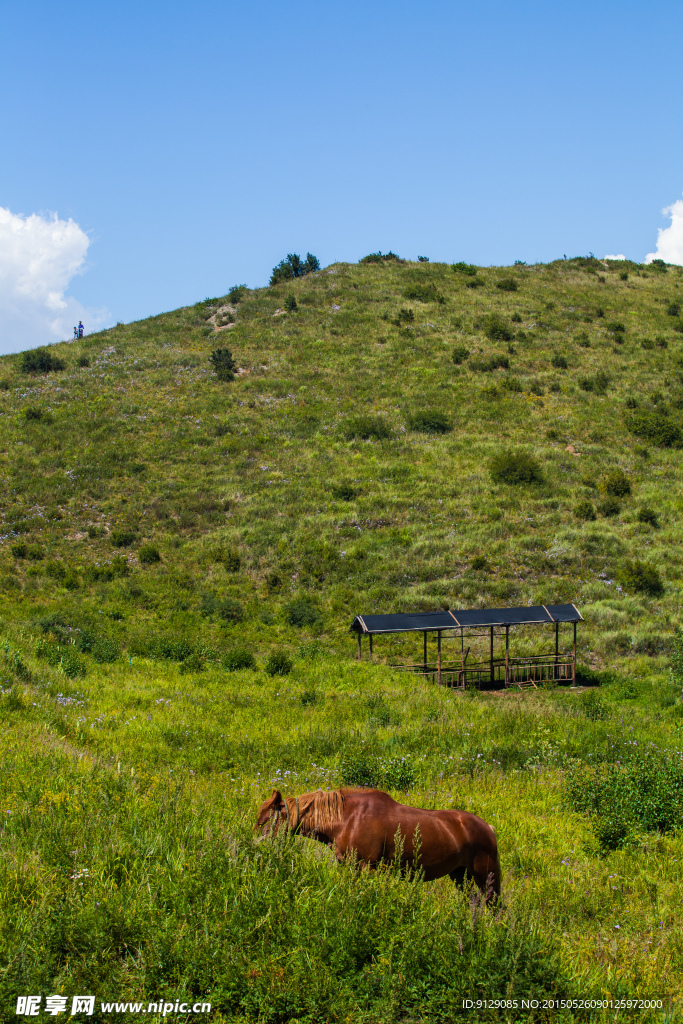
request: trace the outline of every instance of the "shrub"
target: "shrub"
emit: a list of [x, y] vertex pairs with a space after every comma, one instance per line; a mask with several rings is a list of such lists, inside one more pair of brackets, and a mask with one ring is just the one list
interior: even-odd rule
[[51, 414], [45, 410], [35, 407], [28, 407], [24, 409], [24, 417], [27, 422], [42, 422], [48, 424], [53, 422], [53, 418]]
[[271, 286], [283, 281], [289, 280], [302, 277], [309, 273], [320, 269], [320, 264], [318, 259], [309, 252], [303, 261], [299, 255], [291, 253], [274, 268], [269, 282]]
[[553, 355], [551, 362], [554, 368], [567, 369], [568, 365], [566, 357], [558, 353]]
[[229, 349], [217, 349], [210, 354], [209, 361], [219, 381], [224, 382], [228, 382], [234, 380], [237, 366]]
[[341, 786], [360, 787], [369, 787], [374, 788], [378, 786], [380, 780], [379, 761], [377, 757], [364, 750], [345, 752], [339, 760], [339, 781]]
[[630, 495], [632, 490], [632, 485], [630, 479], [624, 471], [620, 469], [616, 469], [609, 472], [605, 478], [604, 483], [604, 489], [607, 494], [618, 497], [624, 497]]
[[434, 285], [415, 285], [405, 290], [403, 294], [406, 299], [410, 301], [419, 301], [425, 303], [432, 303], [445, 304], [445, 298], [436, 289]]
[[629, 280], [628, 279], [628, 272], [624, 271], [622, 271], [619, 276], [620, 276], [620, 280], [625, 281]]
[[266, 661], [265, 668], [266, 673], [271, 676], [284, 676], [289, 674], [293, 667], [293, 661], [285, 651], [280, 650], [271, 653]]
[[215, 592], [205, 592], [202, 596], [199, 608], [201, 614], [208, 618], [217, 618], [227, 622], [235, 623], [244, 621], [245, 614], [243, 606], [235, 599], [228, 597], [220, 598]]
[[471, 564], [471, 569], [474, 571], [489, 571], [489, 563], [487, 557], [484, 555], [478, 555], [473, 558]]
[[637, 830], [668, 832], [680, 827], [683, 817], [683, 768], [676, 754], [668, 751], [650, 750], [635, 750], [616, 763], [603, 762], [596, 765], [576, 764], [567, 772], [565, 786], [570, 805], [576, 810], [589, 814], [593, 831], [602, 849], [615, 849], [629, 842]]
[[90, 366], [90, 362], [89, 358], [85, 355], [80, 355], [77, 361], [78, 367], [83, 368], [87, 368]]
[[443, 413], [438, 410], [419, 410], [408, 416], [408, 426], [411, 431], [433, 434], [444, 434], [452, 431], [452, 425], [448, 417]]
[[320, 620], [320, 613], [318, 608], [312, 600], [305, 595], [301, 595], [289, 603], [285, 608], [285, 618], [289, 625], [300, 628], [316, 625]]
[[80, 580], [76, 570], [58, 561], [50, 561], [45, 564], [45, 575], [51, 578], [68, 590], [75, 590], [79, 588], [80, 584]]
[[66, 367], [66, 363], [61, 359], [55, 356], [45, 347], [40, 347], [23, 353], [21, 364], [21, 372], [29, 374], [40, 374], [57, 371], [63, 371]]
[[512, 341], [514, 337], [514, 333], [507, 325], [502, 317], [497, 314], [491, 314], [485, 319], [484, 326], [484, 330], [487, 337], [492, 340]]
[[645, 411], [628, 417], [626, 424], [630, 432], [649, 441], [659, 447], [668, 448], [683, 448], [683, 433], [678, 425], [670, 419], [665, 408], [651, 411]]
[[639, 509], [637, 516], [637, 520], [641, 523], [650, 525], [654, 528], [659, 528], [659, 518], [657, 512], [650, 507], [644, 506]]
[[653, 596], [660, 596], [664, 590], [664, 586], [657, 568], [650, 564], [639, 560], [626, 560], [621, 567], [617, 577], [626, 590], [634, 592], [643, 592]]
[[607, 497], [599, 503], [597, 507], [600, 515], [606, 517], [611, 517], [618, 516], [621, 511], [621, 506], [618, 500], [614, 497]]
[[500, 452], [492, 458], [490, 465], [490, 474], [494, 481], [509, 484], [542, 482], [543, 476], [540, 465], [532, 455], [523, 450], [512, 450], [508, 449]]
[[610, 322], [605, 325], [606, 329], [615, 334], [625, 334], [626, 328], [624, 324], [620, 322]]
[[679, 302], [672, 300], [667, 305], [666, 311], [669, 316], [676, 317], [680, 315], [681, 310], [681, 306]]
[[234, 305], [238, 304], [249, 290], [245, 284], [232, 286], [228, 293], [227, 297], [230, 304]]
[[157, 547], [150, 543], [146, 543], [140, 548], [138, 556], [140, 563], [144, 565], [151, 565], [159, 563], [161, 560], [161, 556]]
[[461, 273], [466, 276], [474, 277], [477, 273], [477, 267], [473, 265], [470, 265], [464, 262], [459, 262], [452, 265], [452, 269], [456, 272]]
[[480, 360], [470, 360], [469, 367], [473, 372], [492, 372], [499, 368], [504, 369], [509, 369], [509, 358], [504, 355], [494, 355], [486, 359]]
[[228, 671], [235, 671], [255, 668], [255, 660], [251, 651], [244, 647], [236, 647], [227, 652], [224, 657], [222, 663], [223, 667]]
[[37, 561], [44, 559], [44, 552], [40, 545], [36, 544], [28, 544], [24, 542], [19, 542], [11, 546], [12, 555], [16, 558], [21, 559], [26, 559]]
[[591, 344], [590, 340], [587, 334], [584, 332], [577, 336], [577, 341], [580, 347], [588, 348]]
[[466, 283], [466, 287], [471, 289], [475, 289], [480, 287], [484, 287], [485, 282], [481, 278], [477, 277], [471, 277]]
[[95, 661], [100, 664], [111, 663], [115, 662], [118, 658], [119, 654], [119, 648], [115, 641], [109, 637], [97, 635], [93, 640], [90, 647], [90, 653]]
[[401, 259], [391, 251], [384, 254], [380, 251], [371, 253], [359, 260], [359, 264], [366, 264], [379, 263]]
[[523, 319], [519, 312], [516, 312], [512, 314], [511, 318], [510, 318], [512, 322], [517, 323], [522, 323]]
[[452, 356], [454, 364], [459, 365], [464, 361], [468, 359], [470, 354], [469, 350], [464, 345], [456, 345], [453, 350]]
[[180, 663], [179, 670], [182, 675], [186, 674], [203, 671], [205, 666], [203, 658], [200, 653], [195, 651]]
[[596, 518], [596, 513], [591, 501], [587, 499], [583, 499], [576, 504], [574, 511], [574, 513], [577, 519], [585, 521], [594, 521]]
[[346, 421], [343, 428], [344, 435], [349, 441], [358, 438], [365, 440], [382, 440], [392, 437], [391, 427], [383, 417], [365, 414], [354, 417]]
[[517, 280], [511, 276], [503, 278], [496, 283], [496, 286], [499, 290], [509, 292], [516, 292], [519, 286]]
[[333, 495], [337, 500], [341, 500], [347, 502], [354, 500], [358, 493], [348, 482], [341, 482], [338, 486], [332, 485], [332, 491]]
[[137, 533], [133, 530], [122, 528], [116, 528], [110, 532], [110, 540], [113, 547], [120, 548], [127, 547], [133, 544], [137, 537]]
[[641, 347], [645, 350], [655, 350], [655, 344], [653, 340], [648, 338], [643, 338], [641, 342]]
[[106, 562], [99, 565], [90, 565], [85, 569], [84, 574], [86, 581], [90, 583], [95, 582], [109, 582], [116, 578], [123, 576], [128, 575], [130, 571], [130, 567], [125, 556], [117, 555], [110, 562]]
[[284, 301], [284, 308], [289, 312], [293, 312], [297, 310], [298, 306], [296, 298], [293, 293], [289, 293], [286, 297]]
[[579, 385], [581, 389], [600, 395], [604, 395], [607, 391], [610, 381], [608, 375], [603, 371], [598, 371], [594, 377], [583, 377], [579, 379]]
[[413, 309], [401, 307], [394, 322], [399, 327], [406, 324], [412, 324], [415, 320]]

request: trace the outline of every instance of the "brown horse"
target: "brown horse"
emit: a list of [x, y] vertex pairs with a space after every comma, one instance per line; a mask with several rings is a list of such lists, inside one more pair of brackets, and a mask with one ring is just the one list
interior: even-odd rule
[[[333, 847], [339, 862], [349, 853], [355, 853], [361, 866], [373, 867], [382, 862], [393, 861], [395, 854], [395, 837], [400, 834], [403, 845], [401, 859], [403, 866], [420, 866], [427, 881], [447, 875], [460, 884], [471, 878], [490, 900], [500, 894], [500, 868], [494, 831], [484, 820], [466, 811], [421, 809], [398, 804], [390, 795], [378, 790], [346, 788], [332, 791], [319, 790], [284, 799], [279, 791], [273, 789], [273, 796], [260, 807], [256, 829], [265, 835], [283, 828], [314, 839]], [[420, 856], [414, 858], [417, 844]]]

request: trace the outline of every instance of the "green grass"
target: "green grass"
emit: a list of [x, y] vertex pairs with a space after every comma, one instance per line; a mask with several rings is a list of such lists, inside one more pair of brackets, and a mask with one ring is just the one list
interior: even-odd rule
[[[206, 996], [224, 1021], [392, 1021], [472, 1019], [458, 1001], [471, 996], [675, 995], [679, 990], [683, 955], [677, 924], [683, 894], [681, 833], [649, 831], [632, 819], [613, 850], [598, 806], [577, 803], [568, 781], [623, 760], [650, 743], [678, 757], [682, 703], [667, 671], [671, 634], [678, 621], [681, 581], [679, 435], [683, 421], [683, 335], [670, 309], [680, 298], [682, 272], [581, 259], [531, 267], [459, 269], [391, 260], [353, 266], [341, 264], [269, 288], [232, 294], [235, 325], [215, 335], [206, 319], [228, 300], [217, 299], [49, 349], [67, 368], [45, 375], [22, 372], [22, 356], [3, 357], [0, 428], [3, 482], [0, 605], [4, 651], [1, 781], [3, 1008], [19, 994], [92, 991], [122, 1001]], [[310, 841], [252, 842], [254, 811], [275, 784], [288, 793], [341, 782], [350, 770], [374, 772], [399, 798], [426, 806], [459, 806], [484, 816], [498, 830], [503, 870], [504, 905], [493, 914], [476, 909], [453, 886], [338, 866]], [[587, 620], [579, 629], [579, 660], [603, 674], [599, 700], [560, 689], [529, 694], [451, 694], [382, 665], [355, 664], [350, 622], [357, 613], [575, 601]], [[379, 662], [418, 660], [421, 637], [377, 640]], [[553, 645], [550, 632], [514, 630], [513, 650], [530, 655]], [[229, 347], [238, 369], [235, 381], [218, 381], [208, 358]], [[409, 297], [414, 318], [398, 316]]]

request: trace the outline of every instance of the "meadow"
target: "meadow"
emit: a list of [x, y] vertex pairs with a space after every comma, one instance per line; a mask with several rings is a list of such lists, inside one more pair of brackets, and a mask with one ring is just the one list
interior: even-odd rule
[[[664, 1010], [535, 1010], [537, 1020], [679, 1020], [683, 949], [676, 920], [682, 897], [681, 682], [675, 657], [681, 582], [679, 458], [683, 443], [682, 268], [581, 259], [490, 269], [376, 258], [358, 265], [339, 264], [255, 291], [236, 286], [225, 296], [48, 349], [40, 366], [21, 355], [0, 359], [0, 456], [3, 490], [0, 556], [1, 784], [0, 1019], [14, 1019], [17, 995], [93, 992], [99, 1000], [212, 1002], [212, 1019], [225, 1022], [529, 1020], [519, 1005], [465, 1010], [462, 999], [662, 999]], [[290, 837], [254, 842], [255, 809], [271, 793], [363, 782], [380, 785], [410, 804], [465, 807], [495, 825], [502, 854], [503, 900], [493, 913], [449, 883], [337, 865], [320, 845]], [[357, 662], [349, 627], [355, 614], [574, 601], [587, 621], [578, 628], [582, 687], [499, 693], [455, 692], [391, 668], [417, 658], [422, 638], [400, 637], [376, 643], [376, 663]], [[551, 634], [519, 629], [512, 640], [519, 654], [549, 649]], [[209, 356], [228, 347], [238, 368], [233, 380], [219, 380]], [[127, 1019], [98, 1009], [93, 1020]]]

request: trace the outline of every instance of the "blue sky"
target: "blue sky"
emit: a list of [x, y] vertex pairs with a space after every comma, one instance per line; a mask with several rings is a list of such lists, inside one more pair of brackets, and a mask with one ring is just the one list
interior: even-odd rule
[[[404, 256], [492, 264], [553, 259], [564, 254], [622, 254], [640, 261], [657, 246], [657, 229], [668, 226], [661, 209], [679, 200], [683, 191], [682, 73], [680, 57], [683, 11], [681, 3], [588, 2], [396, 2], [347, 0], [344, 4], [156, 0], [86, 3], [73, 0], [4, 0], [0, 5], [0, 128], [6, 151], [0, 169], [0, 204], [11, 216], [0, 236], [6, 261], [20, 262], [34, 244], [40, 252], [51, 213], [74, 225], [52, 240], [51, 269], [28, 286], [13, 278], [0, 291], [0, 352], [40, 344], [45, 325], [29, 302], [67, 305], [50, 329], [82, 314], [89, 324], [132, 320], [225, 292], [233, 283], [266, 284], [272, 266], [288, 252], [313, 252], [324, 264], [390, 248]], [[48, 300], [37, 294], [53, 280], [59, 278]], [[14, 255], [20, 236], [23, 256]]]

